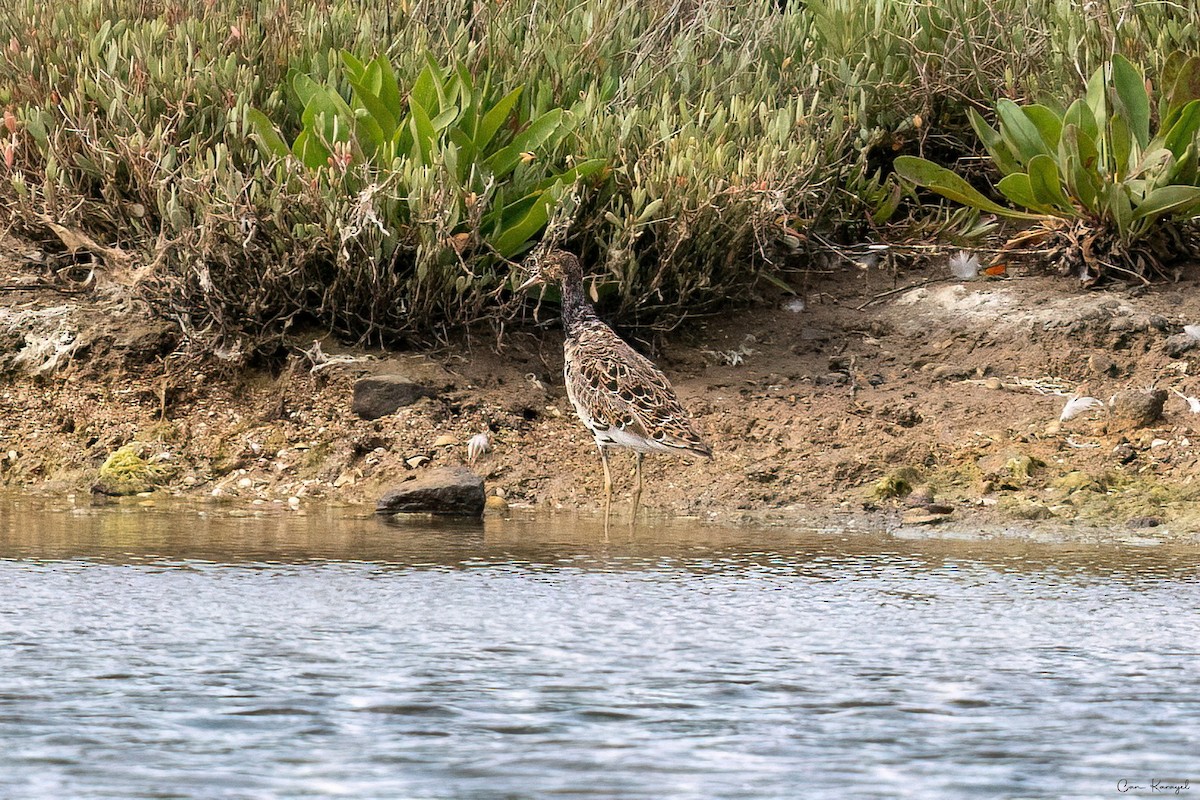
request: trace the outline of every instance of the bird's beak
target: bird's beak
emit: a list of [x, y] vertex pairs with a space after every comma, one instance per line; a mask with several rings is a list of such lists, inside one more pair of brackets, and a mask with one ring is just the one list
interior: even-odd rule
[[534, 286], [543, 283], [540, 275], [535, 274], [516, 288], [515, 291], [519, 293], [524, 291]]

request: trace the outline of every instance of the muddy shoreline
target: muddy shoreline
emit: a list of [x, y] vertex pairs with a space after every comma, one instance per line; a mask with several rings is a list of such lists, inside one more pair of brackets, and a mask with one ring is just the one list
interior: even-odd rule
[[[1195, 268], [1180, 282], [1139, 289], [1080, 290], [1067, 279], [1018, 273], [1002, 280], [964, 282], [948, 279], [944, 261], [901, 272], [853, 266], [795, 280], [798, 296], [766, 295], [756, 307], [695, 322], [664, 340], [631, 340], [661, 365], [713, 444], [715, 460], [648, 458], [644, 513], [727, 523], [822, 525], [831, 519], [916, 536], [1025, 536], [1092, 541], [1194, 541], [1200, 531], [1200, 419], [1184, 398], [1200, 396], [1200, 350], [1189, 345], [1183, 327], [1200, 321]], [[367, 510], [387, 487], [434, 467], [467, 463], [467, 441], [485, 432], [492, 447], [475, 465], [497, 510], [596, 513], [601, 503], [599, 458], [566, 400], [561, 380], [561, 333], [555, 328], [509, 332], [501, 342], [482, 331], [435, 351], [399, 353], [351, 347], [317, 331], [297, 332], [284, 359], [266, 366], [190, 357], [179, 351], [174, 329], [111, 287], [69, 294], [48, 286], [26, 243], [5, 242], [0, 320], [0, 482], [6, 490], [75, 497], [79, 501], [153, 504], [174, 496], [227, 508], [300, 510], [327, 502]], [[354, 384], [365, 376], [397, 375], [428, 390], [414, 402], [372, 421], [353, 413]], [[1166, 391], [1160, 414], [1133, 419], [1109, 398]], [[629, 501], [632, 459], [618, 455], [613, 464], [618, 504]], [[1065, 422], [1059, 418], [1070, 395], [1094, 397], [1101, 402]]]

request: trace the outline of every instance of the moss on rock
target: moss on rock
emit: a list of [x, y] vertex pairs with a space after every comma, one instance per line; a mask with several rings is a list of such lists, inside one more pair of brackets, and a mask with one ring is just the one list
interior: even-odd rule
[[137, 442], [126, 445], [111, 453], [99, 469], [93, 491], [109, 495], [120, 496], [131, 495], [149, 491], [164, 482], [169, 472], [160, 464], [152, 463], [138, 454], [141, 447]]

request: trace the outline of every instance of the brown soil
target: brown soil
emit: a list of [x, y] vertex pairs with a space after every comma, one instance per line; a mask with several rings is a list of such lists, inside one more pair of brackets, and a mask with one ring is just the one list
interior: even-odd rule
[[[657, 360], [712, 442], [715, 459], [648, 457], [645, 501], [652, 513], [687, 514], [720, 520], [793, 521], [842, 513], [888, 526], [1029, 530], [1059, 523], [1124, 539], [1193, 539], [1200, 530], [1199, 417], [1172, 391], [1162, 418], [1145, 426], [1101, 408], [1058, 422], [1069, 393], [1101, 398], [1154, 387], [1199, 396], [1198, 349], [1173, 358], [1165, 350], [1168, 337], [1200, 319], [1196, 279], [1139, 290], [1082, 291], [1065, 278], [1024, 276], [967, 282], [948, 279], [944, 257], [906, 274], [853, 265], [805, 279], [802, 311], [786, 297], [765, 298], [758, 307], [695, 322], [662, 343], [633, 342]], [[284, 509], [320, 502], [368, 503], [411, 471], [464, 462], [469, 437], [488, 431], [494, 449], [476, 465], [489, 489], [512, 505], [595, 511], [601, 507], [600, 466], [594, 445], [569, 408], [561, 382], [561, 333], [554, 327], [506, 333], [500, 349], [491, 334], [478, 334], [431, 353], [370, 352], [321, 338], [323, 356], [356, 359], [339, 365], [320, 361], [310, 337], [297, 337], [287, 362], [272, 369], [179, 357], [172, 325], [154, 319], [106, 283], [65, 294], [26, 244], [8, 240], [0, 257], [0, 482], [18, 488], [88, 496], [107, 457], [125, 444], [148, 462], [157, 492], [121, 502], [149, 503], [166, 493]], [[401, 373], [433, 386], [439, 394], [377, 421], [358, 420], [350, 411], [353, 381], [372, 373]], [[617, 503], [629, 502], [631, 457], [616, 454]]]

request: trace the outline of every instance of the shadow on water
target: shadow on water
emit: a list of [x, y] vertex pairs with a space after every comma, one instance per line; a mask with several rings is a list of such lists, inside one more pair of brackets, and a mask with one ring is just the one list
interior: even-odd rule
[[29, 498], [0, 499], [0, 560], [53, 561], [77, 560], [117, 564], [187, 565], [195, 562], [222, 564], [300, 564], [308, 562], [368, 563], [398, 569], [507, 567], [612, 571], [668, 570], [710, 573], [762, 570], [825, 577], [872, 571], [873, 564], [916, 570], [953, 568], [955, 564], [982, 566], [1004, 572], [1049, 571], [1151, 580], [1157, 578], [1195, 578], [1200, 572], [1200, 548], [1189, 545], [1132, 546], [1115, 544], [1033, 543], [1016, 539], [906, 539], [876, 531], [773, 527], [726, 527], [685, 519], [652, 520], [605, 534], [601, 518], [569, 515], [515, 515], [512, 519], [490, 518], [483, 522], [421, 518], [390, 520], [346, 509], [326, 508], [301, 515], [285, 512], [248, 515], [240, 511], [105, 506], [93, 507]]

